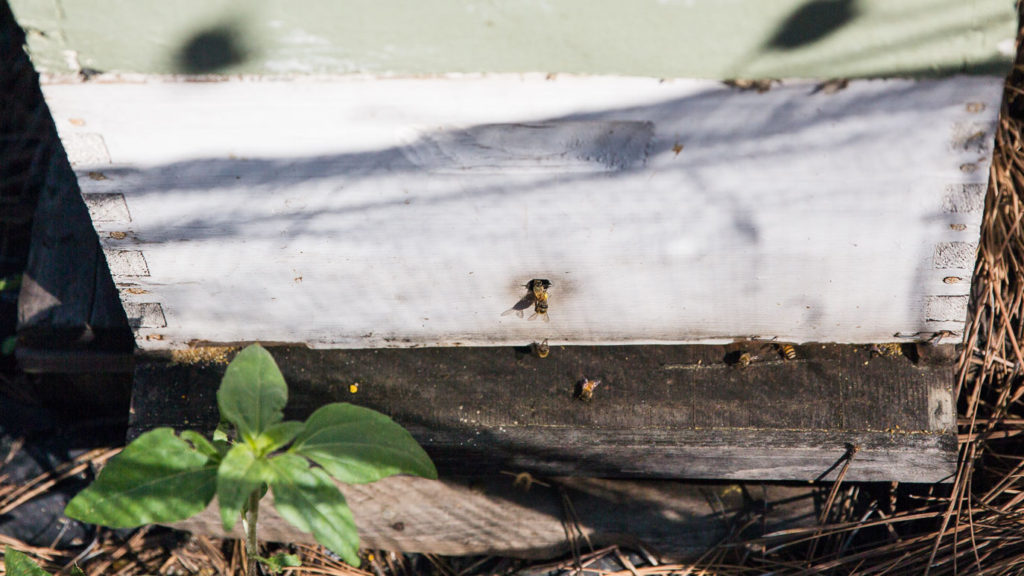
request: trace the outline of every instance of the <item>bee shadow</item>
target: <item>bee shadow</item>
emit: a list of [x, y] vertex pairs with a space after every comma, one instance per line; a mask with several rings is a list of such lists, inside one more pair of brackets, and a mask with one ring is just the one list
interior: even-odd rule
[[726, 353], [723, 359], [724, 363], [729, 366], [739, 366], [741, 362], [741, 358], [746, 354], [750, 354], [745, 350], [734, 350]]
[[513, 346], [512, 349], [514, 353], [515, 358], [517, 361], [521, 360], [526, 357], [534, 356], [533, 348], [528, 345], [526, 346]]
[[525, 310], [530, 308], [534, 304], [535, 299], [531, 291], [524, 296], [512, 307], [501, 314], [501, 316], [506, 316], [515, 313], [518, 317], [523, 318]]

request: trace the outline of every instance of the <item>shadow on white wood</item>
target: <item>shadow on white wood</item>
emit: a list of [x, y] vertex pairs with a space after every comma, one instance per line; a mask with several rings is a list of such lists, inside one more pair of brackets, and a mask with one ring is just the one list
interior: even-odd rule
[[[1002, 80], [973, 76], [929, 81], [854, 81], [837, 93], [818, 91], [813, 83], [785, 82], [762, 94], [707, 81], [632, 78], [500, 76], [399, 79], [350, 78], [262, 82], [49, 85], [43, 88], [64, 142], [92, 141], [80, 157], [68, 147], [94, 218], [125, 304], [158, 306], [166, 325], [138, 327], [138, 342], [145, 348], [181, 347], [193, 340], [303, 342], [316, 347], [503, 345], [550, 339], [551, 344], [688, 343], [750, 338], [846, 342], [929, 339], [935, 332], [962, 330]], [[551, 279], [549, 324], [500, 315], [525, 294], [524, 284], [534, 278]], [[149, 276], [118, 265], [125, 250], [141, 251]], [[98, 160], [101, 146], [111, 164]]]

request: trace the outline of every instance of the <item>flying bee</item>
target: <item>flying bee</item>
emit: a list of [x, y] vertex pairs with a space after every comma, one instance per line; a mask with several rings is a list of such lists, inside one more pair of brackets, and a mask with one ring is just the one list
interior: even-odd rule
[[602, 382], [599, 380], [590, 380], [585, 377], [579, 385], [577, 398], [582, 401], [587, 402], [592, 401], [594, 389]]
[[532, 350], [536, 356], [542, 359], [548, 357], [550, 350], [547, 338], [540, 343], [532, 343], [531, 346]]
[[782, 343], [780, 344], [775, 344], [775, 347], [779, 354], [786, 360], [797, 360], [797, 353], [795, 347], [791, 344]]

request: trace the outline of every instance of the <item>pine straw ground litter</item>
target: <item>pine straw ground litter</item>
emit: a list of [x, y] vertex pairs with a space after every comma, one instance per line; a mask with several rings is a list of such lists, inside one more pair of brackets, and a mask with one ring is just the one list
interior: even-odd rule
[[[833, 483], [828, 490], [818, 525], [749, 538], [749, 528], [760, 523], [756, 515], [736, 519], [732, 535], [692, 564], [661, 564], [611, 547], [584, 554], [576, 531], [566, 525], [575, 554], [563, 562], [540, 566], [499, 558], [444, 558], [426, 554], [402, 555], [381, 551], [364, 551], [364, 570], [347, 566], [319, 547], [296, 545], [283, 547], [301, 556], [304, 566], [287, 570], [297, 575], [361, 575], [374, 576], [431, 573], [445, 575], [508, 573], [526, 568], [532, 575], [553, 571], [624, 575], [712, 574], [723, 575], [881, 574], [979, 575], [1024, 574], [1024, 454], [1018, 436], [1024, 433], [1024, 64], [1017, 64], [1008, 80], [997, 133], [972, 295], [972, 304], [958, 369], [957, 387], [960, 447], [958, 473], [953, 484], [921, 488]], [[158, 528], [144, 528], [127, 535], [99, 528], [88, 545], [71, 551], [32, 547], [0, 537], [0, 544], [20, 549], [55, 571], [77, 563], [90, 575], [183, 574], [242, 574], [244, 551], [239, 541], [220, 541]], [[0, 515], [8, 513], [57, 483], [111, 457], [117, 450], [95, 450], [24, 485], [0, 484]]]

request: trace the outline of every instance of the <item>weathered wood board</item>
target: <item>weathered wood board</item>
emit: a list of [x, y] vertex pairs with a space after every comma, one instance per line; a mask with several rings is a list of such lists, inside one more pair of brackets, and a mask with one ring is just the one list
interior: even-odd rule
[[[393, 477], [368, 485], [339, 485], [354, 515], [363, 548], [451, 555], [498, 555], [525, 558], [550, 558], [570, 552], [562, 520], [568, 520], [559, 490], [563, 489], [580, 521], [579, 528], [595, 547], [613, 545], [634, 547], [640, 544], [662, 560], [693, 559], [725, 538], [738, 521], [761, 514], [764, 520], [751, 529], [764, 533], [813, 524], [821, 498], [821, 488], [716, 483], [698, 485], [666, 481], [636, 481], [583, 478], [536, 479], [542, 483], [514, 485], [515, 476], [499, 475], [434, 481], [408, 477]], [[259, 524], [260, 538], [265, 541], [314, 543], [312, 535], [296, 530], [275, 512], [272, 492], [261, 503]], [[215, 503], [200, 515], [173, 525], [182, 530], [219, 537], [225, 535]], [[243, 537], [238, 524], [231, 535]]]
[[[158, 81], [48, 85], [44, 89], [141, 348], [182, 348], [192, 341], [273, 341], [342, 348], [515, 345], [548, 338], [553, 344], [686, 343], [751, 338], [858, 343], [923, 339], [962, 330], [1002, 81], [992, 77], [957, 77], [938, 80], [852, 81], [839, 92], [808, 82], [783, 82], [760, 94], [709, 81], [608, 77], [500, 75], [428, 78], [342, 78], [255, 82], [182, 83]], [[531, 278], [550, 279], [550, 324], [500, 314], [518, 301]]]
[[[407, 428], [430, 454], [442, 473], [458, 475], [522, 471], [548, 476], [814, 481], [836, 478], [852, 445], [859, 449], [845, 476], [850, 481], [938, 482], [951, 480], [956, 464], [955, 410], [952, 394], [952, 368], [947, 362], [914, 364], [908, 357], [875, 357], [863, 346], [811, 345], [797, 348], [797, 360], [784, 361], [773, 348], [752, 344], [753, 362], [744, 370], [725, 363], [733, 352], [718, 346], [645, 346], [555, 347], [545, 360], [513, 348], [447, 348], [404, 350], [313, 350], [291, 347], [272, 350], [291, 388], [286, 417], [301, 420], [328, 401], [346, 401], [383, 411]], [[215, 394], [224, 367], [148, 361], [137, 365], [132, 410], [132, 434], [163, 426], [212, 430], [218, 422]], [[577, 399], [577, 386], [583, 377], [602, 380], [590, 403]]]

